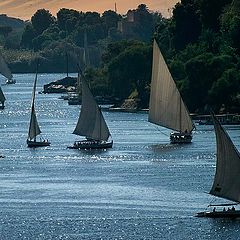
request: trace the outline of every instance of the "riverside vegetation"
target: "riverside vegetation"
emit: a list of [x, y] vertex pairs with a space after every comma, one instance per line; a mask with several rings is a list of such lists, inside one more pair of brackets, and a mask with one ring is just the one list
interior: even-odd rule
[[[177, 85], [190, 112], [203, 113], [207, 111], [209, 106], [217, 112], [239, 112], [240, 108], [240, 24], [240, 1], [224, 0], [182, 0], [174, 6], [172, 14], [169, 18], [165, 18], [159, 13], [150, 11], [143, 3], [134, 10], [129, 10], [126, 16], [122, 16], [111, 10], [106, 11], [101, 15], [95, 12], [81, 12], [70, 9], [60, 9], [55, 18], [48, 10], [40, 9], [34, 14], [29, 22], [19, 22], [19, 26], [8, 24], [0, 19], [0, 28], [2, 52], [10, 67], [14, 73], [34, 71], [36, 57], [41, 60], [40, 71], [45, 72], [64, 72], [66, 68], [66, 53], [69, 57], [69, 71], [76, 72], [76, 64], [83, 58], [84, 38], [86, 32], [88, 40], [88, 63], [85, 75], [90, 84], [93, 95], [112, 96], [120, 99], [133, 98], [140, 98], [139, 107], [143, 108], [148, 107], [151, 73], [153, 37], [157, 41]], [[80, 65], [84, 64], [80, 61]]]

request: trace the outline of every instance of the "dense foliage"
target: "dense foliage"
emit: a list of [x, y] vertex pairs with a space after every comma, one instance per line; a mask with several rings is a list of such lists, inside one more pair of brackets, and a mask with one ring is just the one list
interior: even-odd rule
[[[156, 39], [179, 89], [190, 111], [202, 113], [208, 111], [209, 107], [216, 111], [229, 112], [240, 112], [240, 2], [236, 0], [182, 0], [174, 6], [171, 18], [165, 19], [158, 13], [150, 12], [145, 4], [139, 5], [137, 9], [129, 11], [126, 16], [122, 16], [111, 10], [106, 11], [101, 15], [95, 12], [81, 12], [70, 9], [61, 9], [54, 18], [50, 12], [44, 9], [38, 10], [32, 17], [31, 22], [27, 23], [18, 46], [11, 47], [15, 41], [5, 41], [5, 48], [4, 53], [13, 71], [18, 72], [33, 71], [29, 66], [32, 66], [36, 57], [41, 59], [41, 70], [46, 72], [65, 71], [66, 53], [69, 57], [70, 71], [76, 71], [77, 62], [85, 69], [87, 78], [95, 95], [113, 96], [122, 99], [132, 96], [140, 98], [140, 107], [147, 107], [148, 103], [151, 75], [152, 53], [152, 39]], [[0, 37], [9, 39], [8, 35], [12, 34], [10, 28], [0, 28]], [[7, 48], [18, 48], [15, 61], [9, 58]], [[23, 56], [19, 57], [21, 51]]]

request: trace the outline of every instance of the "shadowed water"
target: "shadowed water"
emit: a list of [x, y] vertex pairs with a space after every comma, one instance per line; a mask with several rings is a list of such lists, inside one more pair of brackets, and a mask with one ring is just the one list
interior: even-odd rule
[[[147, 114], [137, 113], [103, 112], [114, 141], [113, 148], [108, 150], [88, 151], [80, 151], [66, 148], [79, 138], [72, 134], [79, 115], [80, 106], [68, 106], [67, 102], [60, 99], [58, 94], [47, 95], [41, 94], [36, 94], [36, 110], [39, 123], [44, 137], [51, 141], [51, 147], [32, 149], [27, 148], [26, 142], [30, 117], [31, 92], [34, 78], [34, 74], [14, 75], [17, 83], [13, 85], [1, 85], [7, 99], [5, 109], [0, 111], [0, 155], [5, 155], [0, 160], [0, 239], [8, 240], [17, 239], [171, 239], [239, 239], [240, 221], [194, 218], [195, 213], [203, 210], [215, 198], [206, 193], [210, 190], [215, 170], [215, 137], [212, 126], [198, 126], [193, 139], [193, 143], [188, 145], [169, 145], [169, 130], [155, 126], [147, 122]], [[37, 86], [37, 91], [41, 91], [43, 84], [50, 82], [64, 76], [59, 74], [51, 75], [41, 74]], [[240, 126], [228, 126], [227, 130], [239, 150]]]

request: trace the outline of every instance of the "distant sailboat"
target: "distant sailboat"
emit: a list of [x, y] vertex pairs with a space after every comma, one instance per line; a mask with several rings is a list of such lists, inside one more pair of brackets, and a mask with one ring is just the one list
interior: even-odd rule
[[[89, 66], [90, 65], [89, 56], [88, 41], [86, 28], [84, 31], [84, 44], [82, 60], [82, 71], [85, 72], [85, 71]], [[76, 91], [74, 92], [69, 92], [68, 95], [68, 104], [71, 105], [79, 105], [81, 104], [80, 87], [80, 81], [79, 83], [80, 78], [77, 78]]]
[[32, 98], [31, 115], [29, 129], [27, 143], [28, 147], [36, 147], [49, 146], [50, 144], [51, 143], [47, 140], [41, 140], [41, 139], [37, 141], [36, 137], [41, 133], [41, 131], [38, 124], [35, 111], [35, 96], [36, 88], [37, 76], [37, 72], [36, 70], [36, 74], [33, 87]]
[[[217, 147], [217, 152], [216, 171], [214, 180], [213, 185], [210, 191], [210, 194], [219, 197], [236, 202], [232, 204], [208, 205], [214, 207], [213, 211], [201, 212], [197, 214], [197, 217], [223, 218], [233, 218], [240, 217], [240, 210], [237, 210], [233, 207], [225, 211], [225, 206], [237, 205], [240, 201], [240, 155], [227, 133], [223, 128], [220, 123], [214, 115], [213, 120], [216, 137]], [[216, 210], [216, 206], [224, 206], [224, 210]]]
[[0, 109], [4, 109], [5, 106], [4, 103], [6, 99], [0, 86], [0, 100], [1, 106], [0, 104]]
[[[109, 141], [109, 138], [111, 135], [108, 128], [103, 116], [101, 110], [97, 104], [83, 76], [82, 76], [81, 80], [82, 84], [82, 103], [80, 115], [75, 129], [73, 133], [74, 134], [86, 137], [86, 140], [76, 141], [73, 146], [67, 148], [82, 149], [100, 149], [111, 148], [113, 144], [113, 141]], [[80, 76], [77, 77], [80, 78]]]
[[11, 72], [3, 58], [1, 54], [0, 55], [0, 70], [1, 74], [7, 78], [6, 83], [7, 84], [13, 84], [17, 82], [14, 80]]
[[153, 50], [153, 56], [152, 73], [151, 88], [149, 108], [149, 122], [171, 129], [178, 132], [171, 133], [170, 138], [171, 143], [190, 143], [192, 139], [192, 130], [194, 129], [194, 125], [190, 116], [187, 108], [182, 99], [180, 94], [163, 57], [156, 41], [154, 39]]

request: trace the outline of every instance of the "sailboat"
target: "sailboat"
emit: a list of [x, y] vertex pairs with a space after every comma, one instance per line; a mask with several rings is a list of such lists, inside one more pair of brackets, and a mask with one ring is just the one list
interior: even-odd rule
[[16, 83], [16, 80], [14, 80], [11, 72], [3, 58], [1, 54], [0, 55], [0, 70], [1, 74], [7, 78], [6, 83], [7, 84], [12, 84]]
[[[73, 146], [69, 146], [68, 148], [79, 149], [101, 149], [112, 148], [113, 141], [108, 141], [111, 135], [107, 125], [102, 114], [101, 109], [97, 104], [85, 80], [83, 74], [81, 78], [82, 86], [82, 103], [80, 115], [77, 124], [73, 133], [74, 134], [86, 137], [86, 140], [76, 141], [74, 142]], [[78, 77], [80, 80], [80, 73]]]
[[[8, 67], [1, 54], [0, 55], [0, 73], [5, 77], [8, 79], [12, 79], [12, 75], [11, 72]], [[5, 107], [4, 103], [6, 99], [2, 90], [0, 86], [0, 100], [1, 106], [0, 104], [0, 109], [4, 109]]]
[[[89, 54], [88, 43], [87, 32], [85, 28], [84, 33], [84, 41], [83, 56], [82, 60], [83, 66], [83, 72], [85, 71], [88, 66], [89, 68], [90, 63]], [[79, 79], [78, 77], [77, 82], [76, 91], [74, 92], [69, 92], [68, 95], [68, 104], [71, 105], [80, 105], [81, 103], [81, 98], [79, 93], [80, 85]]]
[[1, 106], [0, 104], [0, 109], [4, 109], [5, 106], [4, 103], [6, 99], [0, 86], [0, 100]]
[[36, 138], [41, 132], [36, 116], [35, 109], [35, 96], [36, 88], [37, 76], [37, 72], [36, 70], [36, 74], [33, 87], [32, 98], [31, 115], [29, 129], [27, 143], [28, 147], [38, 147], [49, 146], [50, 144], [51, 143], [47, 140], [41, 140], [43, 139], [37, 140], [37, 138]]
[[[214, 207], [212, 211], [199, 212], [196, 216], [199, 217], [222, 218], [235, 218], [240, 217], [240, 210], [235, 210], [234, 205], [237, 205], [240, 201], [240, 154], [234, 145], [232, 141], [227, 133], [223, 128], [217, 118], [213, 115], [212, 115], [216, 137], [217, 148], [217, 152], [216, 171], [214, 180], [213, 185], [210, 191], [210, 194], [221, 198], [229, 200], [235, 202], [233, 203], [227, 204], [209, 205], [210, 207]], [[223, 210], [216, 210], [216, 207], [220, 207], [218, 206], [224, 207]], [[232, 208], [225, 209], [226, 206], [232, 206]]]
[[153, 57], [152, 72], [151, 87], [149, 109], [149, 116], [148, 121], [155, 124], [177, 131], [170, 134], [170, 143], [191, 143], [192, 137], [192, 130], [194, 129], [194, 125], [187, 108], [183, 101], [175, 83], [168, 68], [166, 63], [162, 55], [156, 40], [154, 40], [153, 49]]

